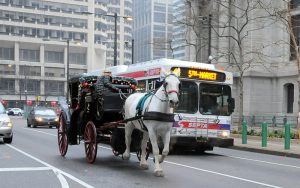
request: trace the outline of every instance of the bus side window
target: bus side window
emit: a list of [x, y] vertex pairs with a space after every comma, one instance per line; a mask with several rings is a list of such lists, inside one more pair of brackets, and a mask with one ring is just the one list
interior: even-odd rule
[[156, 80], [155, 81], [155, 89], [158, 89], [163, 83], [163, 81], [161, 81], [158, 79]]
[[141, 92], [145, 92], [146, 90], [146, 80], [139, 80], [138, 82], [136, 91]]

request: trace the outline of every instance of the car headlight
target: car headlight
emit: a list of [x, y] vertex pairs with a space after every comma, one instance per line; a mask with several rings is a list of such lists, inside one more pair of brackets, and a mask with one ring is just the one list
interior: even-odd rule
[[59, 119], [60, 118], [55, 118], [55, 122], [56, 120], [58, 123]]
[[10, 120], [6, 120], [3, 122], [3, 126], [6, 127], [12, 127], [13, 126], [11, 121]]
[[36, 121], [40, 121], [40, 122], [44, 120], [40, 117], [36, 117], [35, 119]]

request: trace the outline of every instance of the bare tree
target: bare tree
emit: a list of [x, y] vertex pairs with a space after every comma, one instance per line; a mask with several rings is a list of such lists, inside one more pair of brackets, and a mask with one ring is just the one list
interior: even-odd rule
[[[263, 48], [271, 44], [261, 43], [258, 42], [254, 45], [252, 45], [254, 38], [260, 30], [262, 30], [271, 24], [267, 19], [268, 15], [266, 15], [265, 11], [260, 8], [260, 0], [246, 0], [242, 1], [238, 0], [215, 0], [215, 5], [213, 11], [213, 15], [219, 19], [212, 24], [213, 33], [218, 37], [215, 56], [217, 56], [219, 64], [238, 74], [238, 106], [238, 129], [241, 129], [241, 125], [243, 120], [244, 110], [244, 77], [246, 72], [261, 66], [261, 65], [265, 66], [265, 62], [261, 58], [265, 56]], [[255, 40], [259, 42], [259, 39]]]
[[300, 61], [299, 42], [300, 38], [298, 36], [300, 32], [299, 26], [300, 25], [296, 23], [300, 21], [299, 20], [300, 16], [298, 16], [293, 12], [293, 8], [298, 6], [296, 1], [286, 0], [279, 0], [281, 1], [276, 1], [275, 3], [271, 1], [262, 1], [261, 3], [261, 7], [265, 9], [268, 13], [271, 19], [281, 23], [281, 25], [285, 27], [286, 30], [290, 37], [286, 40], [282, 39], [278, 41], [286, 44], [291, 47], [290, 48], [290, 56], [294, 56], [296, 65], [297, 66], [298, 76], [298, 93], [299, 91], [298, 98], [298, 136], [300, 139]]

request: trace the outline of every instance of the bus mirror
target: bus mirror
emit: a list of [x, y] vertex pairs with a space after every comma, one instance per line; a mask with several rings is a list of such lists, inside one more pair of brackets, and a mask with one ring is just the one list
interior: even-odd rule
[[228, 101], [228, 107], [229, 113], [230, 113], [234, 112], [235, 106], [235, 102], [234, 98], [229, 98]]

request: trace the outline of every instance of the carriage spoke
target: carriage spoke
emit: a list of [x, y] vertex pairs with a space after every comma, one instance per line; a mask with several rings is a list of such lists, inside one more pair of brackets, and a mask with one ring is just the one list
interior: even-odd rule
[[68, 144], [67, 133], [66, 129], [67, 131], [67, 126], [65, 122], [64, 116], [61, 113], [59, 120], [60, 118], [59, 123], [59, 125], [57, 133], [58, 133], [58, 143], [59, 149], [61, 156], [65, 156], [66, 152], [67, 154]]
[[95, 160], [97, 153], [97, 143], [96, 138], [97, 134], [95, 126], [93, 123], [94, 122], [88, 122], [86, 125], [84, 133], [84, 140], [85, 146], [86, 158], [89, 163], [93, 163]]

